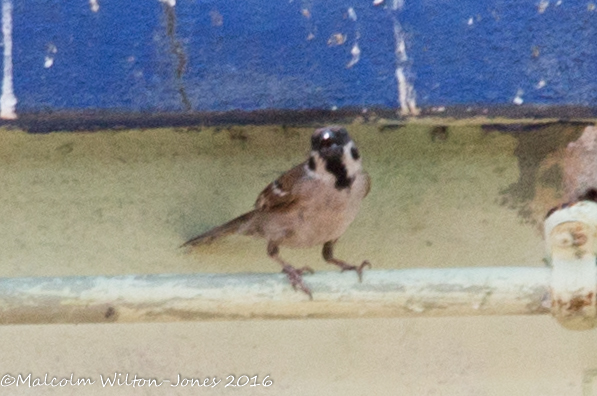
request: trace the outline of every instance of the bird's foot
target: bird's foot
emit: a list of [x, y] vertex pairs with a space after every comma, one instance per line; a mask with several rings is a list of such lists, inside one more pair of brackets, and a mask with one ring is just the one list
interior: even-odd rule
[[312, 294], [309, 288], [304, 284], [303, 280], [302, 275], [306, 272], [313, 274], [314, 270], [307, 266], [300, 268], [296, 268], [287, 264], [283, 266], [282, 272], [286, 274], [289, 281], [295, 292], [298, 288], [309, 296], [310, 300], [312, 300]]
[[367, 267], [371, 268], [372, 267], [369, 261], [367, 260], [363, 261], [359, 266], [353, 265], [351, 265], [345, 262], [339, 260], [333, 263], [337, 265], [341, 268], [341, 272], [350, 271], [348, 270], [356, 271], [358, 275], [359, 279], [359, 282], [362, 282], [362, 276], [364, 268]]

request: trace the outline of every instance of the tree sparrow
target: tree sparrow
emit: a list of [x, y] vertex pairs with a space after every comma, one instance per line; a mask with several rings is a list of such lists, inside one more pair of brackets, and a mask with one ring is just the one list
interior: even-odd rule
[[355, 144], [344, 128], [337, 126], [330, 126], [315, 130], [311, 138], [311, 150], [308, 160], [292, 168], [266, 187], [258, 197], [253, 210], [187, 241], [181, 247], [207, 244], [217, 239], [234, 233], [262, 237], [268, 241], [267, 250], [268, 255], [279, 263], [294, 289], [300, 289], [312, 298], [311, 290], [303, 283], [302, 275], [306, 272], [314, 273], [310, 267], [296, 268], [285, 261], [279, 256], [279, 247], [303, 248], [323, 244], [322, 255], [326, 262], [339, 266], [342, 271], [351, 270], [356, 271], [361, 282], [364, 266], [371, 266], [368, 261], [363, 261], [359, 266], [351, 265], [334, 257], [333, 248], [335, 243], [353, 221], [358, 213], [362, 199], [367, 195], [370, 189], [370, 179], [367, 173], [363, 171], [360, 154]]

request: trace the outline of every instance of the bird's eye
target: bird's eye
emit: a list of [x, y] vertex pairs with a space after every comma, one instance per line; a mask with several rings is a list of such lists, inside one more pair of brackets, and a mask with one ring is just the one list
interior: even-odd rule
[[358, 149], [356, 147], [352, 147], [351, 150], [351, 155], [353, 159], [353, 160], [357, 160], [361, 157], [360, 156]]

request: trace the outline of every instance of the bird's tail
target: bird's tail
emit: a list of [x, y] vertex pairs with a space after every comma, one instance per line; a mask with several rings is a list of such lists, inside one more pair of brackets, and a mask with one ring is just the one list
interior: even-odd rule
[[224, 224], [214, 228], [189, 240], [179, 247], [195, 246], [204, 244], [208, 244], [219, 238], [236, 233], [253, 217], [255, 211], [251, 211], [240, 216]]

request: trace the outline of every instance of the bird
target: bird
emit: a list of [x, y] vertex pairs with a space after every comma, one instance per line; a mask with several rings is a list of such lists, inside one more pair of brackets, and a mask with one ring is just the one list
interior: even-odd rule
[[285, 172], [263, 190], [259, 195], [252, 210], [185, 242], [181, 247], [189, 247], [207, 244], [231, 234], [237, 234], [261, 237], [267, 241], [267, 255], [282, 266], [282, 271], [287, 277], [294, 290], [301, 290], [313, 299], [312, 292], [303, 281], [303, 273], [315, 273], [310, 266], [295, 268], [280, 256], [280, 247], [301, 248], [323, 245], [322, 254], [324, 260], [339, 267], [342, 271], [356, 271], [360, 282], [365, 267], [372, 267], [367, 259], [359, 265], [353, 265], [334, 257], [334, 246], [353, 221], [359, 211], [362, 201], [369, 193], [371, 186], [370, 176], [363, 170], [360, 152], [344, 127], [333, 125], [316, 129], [311, 137], [311, 149], [307, 160]]

